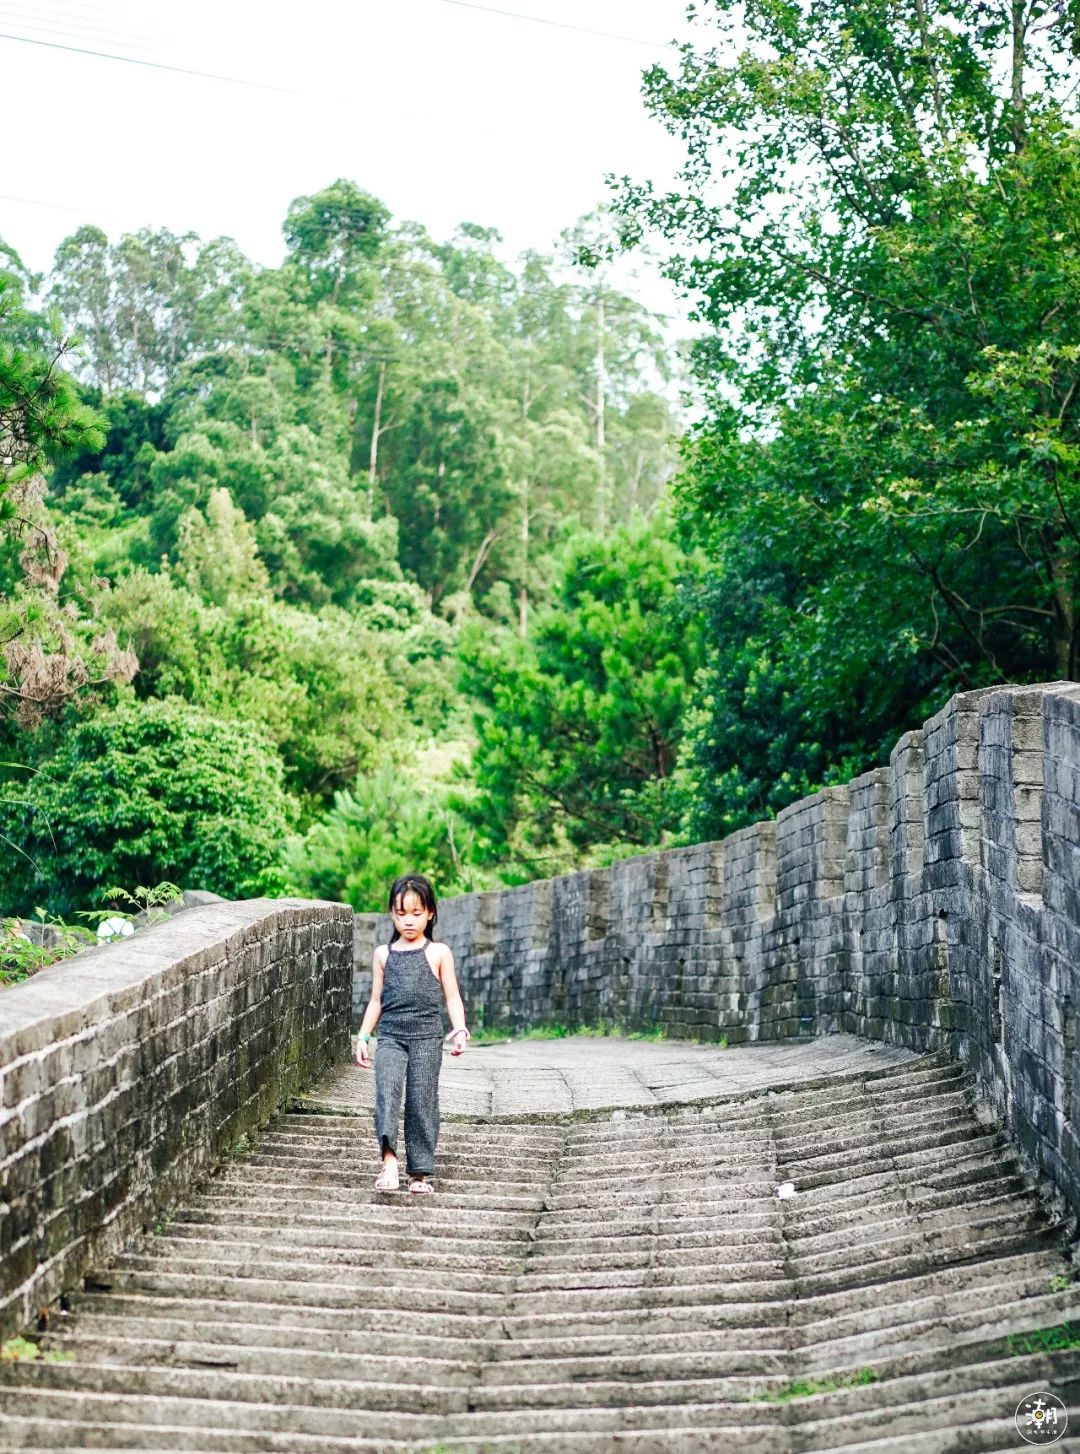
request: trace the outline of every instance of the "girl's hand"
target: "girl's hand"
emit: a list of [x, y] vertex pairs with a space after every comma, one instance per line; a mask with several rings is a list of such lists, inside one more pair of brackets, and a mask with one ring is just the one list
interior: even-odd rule
[[454, 1056], [459, 1056], [463, 1054], [468, 1040], [471, 1038], [470, 1033], [466, 1028], [462, 1028], [451, 1033], [451, 1054]]
[[372, 1057], [370, 1043], [357, 1036], [354, 1047], [354, 1062], [363, 1068], [372, 1068]]

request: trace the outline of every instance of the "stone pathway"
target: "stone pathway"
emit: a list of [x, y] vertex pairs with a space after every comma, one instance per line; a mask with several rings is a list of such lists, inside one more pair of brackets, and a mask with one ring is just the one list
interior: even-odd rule
[[[528, 1039], [473, 1046], [460, 1059], [445, 1055], [440, 1085], [444, 1113], [512, 1119], [606, 1110], [699, 1104], [784, 1086], [795, 1087], [828, 1077], [854, 1076], [915, 1061], [916, 1053], [842, 1033], [807, 1041], [773, 1042], [727, 1049], [685, 1041], [641, 1041], [610, 1037], [570, 1037], [563, 1039]], [[336, 1068], [302, 1104], [311, 1109], [368, 1114], [374, 1105], [373, 1073], [348, 1064]]]
[[[360, 1450], [497, 1451], [514, 1454], [728, 1450], [916, 1454], [1022, 1448], [1013, 1413], [1025, 1394], [1050, 1389], [1080, 1418], [1080, 1349], [1045, 1351], [1042, 1331], [1080, 1320], [1080, 1302], [1058, 1228], [1042, 1212], [1006, 1144], [973, 1116], [970, 1082], [960, 1067], [837, 1038], [804, 1045], [712, 1049], [613, 1041], [522, 1042], [448, 1064], [436, 1197], [374, 1196], [368, 1115], [297, 1111], [277, 1117], [251, 1153], [228, 1161], [159, 1228], [90, 1279], [68, 1324], [42, 1341], [67, 1362], [0, 1363], [0, 1450], [137, 1450], [147, 1454], [340, 1454]], [[309, 1103], [360, 1107], [371, 1081], [341, 1068]], [[480, 1115], [451, 1111], [456, 1096], [480, 1100]], [[527, 1086], [533, 1111], [513, 1117]], [[772, 1194], [787, 1179], [797, 1191], [789, 1200]]]

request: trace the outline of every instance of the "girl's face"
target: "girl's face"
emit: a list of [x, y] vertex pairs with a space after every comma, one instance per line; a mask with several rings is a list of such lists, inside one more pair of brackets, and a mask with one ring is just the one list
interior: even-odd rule
[[392, 912], [393, 922], [399, 936], [406, 941], [418, 940], [424, 937], [433, 916], [432, 912], [424, 907], [418, 895], [410, 891], [399, 899]]

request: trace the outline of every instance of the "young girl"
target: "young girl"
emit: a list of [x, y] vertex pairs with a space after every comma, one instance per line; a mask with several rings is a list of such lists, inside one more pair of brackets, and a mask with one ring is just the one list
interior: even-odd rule
[[461, 1055], [470, 1036], [450, 948], [431, 939], [438, 913], [432, 884], [423, 875], [409, 874], [397, 878], [389, 894], [389, 909], [397, 936], [374, 950], [372, 992], [358, 1035], [355, 1058], [360, 1066], [371, 1066], [370, 1039], [376, 1024], [380, 1024], [374, 1060], [376, 1084], [375, 1127], [382, 1158], [382, 1168], [374, 1189], [389, 1193], [399, 1189], [399, 1165], [395, 1147], [403, 1086], [405, 1097], [404, 1130], [410, 1193], [430, 1193], [439, 1123], [438, 1088], [443, 1042], [441, 1003], [444, 997], [451, 1024], [452, 1055]]

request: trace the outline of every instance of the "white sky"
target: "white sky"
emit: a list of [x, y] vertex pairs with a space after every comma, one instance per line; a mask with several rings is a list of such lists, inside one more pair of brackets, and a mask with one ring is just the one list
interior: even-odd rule
[[[441, 240], [462, 220], [499, 227], [512, 254], [525, 247], [549, 248], [560, 230], [605, 199], [605, 172], [667, 183], [681, 159], [681, 148], [646, 113], [639, 94], [643, 67], [678, 57], [662, 43], [692, 35], [683, 18], [684, 0], [489, 0], [494, 6], [655, 43], [643, 45], [495, 14], [448, 0], [183, 0], [0, 0], [0, 32], [138, 57], [287, 88], [296, 95], [209, 80], [0, 39], [6, 115], [22, 117], [20, 147], [7, 147], [0, 193], [0, 233], [37, 271], [46, 271], [59, 240], [82, 222], [95, 222], [113, 238], [144, 225], [234, 237], [246, 254], [267, 265], [282, 257], [281, 224], [289, 201], [344, 175], [383, 199], [397, 218], [417, 220]], [[646, 268], [619, 282], [653, 308], [679, 313], [668, 289]]]

